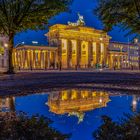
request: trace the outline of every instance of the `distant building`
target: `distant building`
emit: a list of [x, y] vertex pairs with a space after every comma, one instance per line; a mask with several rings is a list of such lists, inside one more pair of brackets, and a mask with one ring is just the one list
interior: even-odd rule
[[8, 38], [2, 35], [0, 35], [0, 73], [2, 70], [2, 72], [6, 70], [8, 66]]
[[118, 67], [122, 68], [137, 69], [139, 69], [140, 65], [140, 59], [139, 44], [138, 42], [130, 43], [114, 42], [110, 42], [109, 45], [109, 52], [112, 52], [112, 55], [114, 51], [114, 55], [115, 54], [112, 59], [113, 59], [113, 64], [111, 65], [115, 66], [116, 65], [116, 61], [119, 57], [120, 59], [119, 58], [120, 63], [120, 66]]

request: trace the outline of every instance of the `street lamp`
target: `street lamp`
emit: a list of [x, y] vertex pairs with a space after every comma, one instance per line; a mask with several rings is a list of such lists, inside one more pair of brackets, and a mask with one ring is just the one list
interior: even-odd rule
[[7, 42], [6, 44], [5, 42], [4, 47], [7, 48], [8, 46]]

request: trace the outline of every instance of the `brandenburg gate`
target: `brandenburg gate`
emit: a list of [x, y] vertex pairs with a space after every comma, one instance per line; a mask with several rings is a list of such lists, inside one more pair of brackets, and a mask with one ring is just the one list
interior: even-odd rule
[[107, 54], [109, 43], [110, 37], [105, 32], [101, 30], [97, 30], [93, 28], [91, 28], [84, 26], [85, 24], [83, 17], [84, 16], [79, 15], [79, 18], [77, 22], [76, 23], [72, 23], [68, 22], [68, 25], [57, 24], [51, 27], [50, 26], [50, 31], [45, 35], [47, 36], [51, 46], [57, 46], [58, 48], [58, 63], [64, 68], [82, 67], [84, 68], [89, 67], [93, 67], [97, 65], [97, 64], [102, 65], [106, 65], [108, 64], [107, 59]]

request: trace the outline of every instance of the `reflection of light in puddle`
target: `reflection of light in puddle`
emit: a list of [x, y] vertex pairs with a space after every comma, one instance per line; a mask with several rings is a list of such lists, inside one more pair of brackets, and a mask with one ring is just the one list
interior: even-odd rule
[[1, 100], [2, 98], [0, 98], [0, 109], [5, 106], [6, 107], [6, 111], [22, 111], [30, 115], [33, 115], [38, 114], [43, 115], [49, 118], [53, 121], [52, 126], [58, 130], [64, 133], [72, 133], [72, 137], [71, 140], [81, 140], [83, 137], [79, 134], [83, 134], [85, 131], [84, 135], [86, 138], [86, 140], [90, 140], [92, 134], [94, 130], [96, 130], [101, 124], [101, 116], [106, 115], [110, 116], [113, 119], [117, 120], [117, 117], [123, 117], [124, 113], [132, 113], [132, 111], [135, 111], [139, 109], [140, 105], [139, 101], [140, 99], [138, 95], [134, 95], [132, 96], [124, 94], [121, 94], [118, 92], [92, 91], [88, 90], [78, 90], [72, 89], [74, 90], [66, 90], [54, 92], [50, 92], [49, 94], [37, 94], [25, 96], [17, 97], [11, 97], [3, 98], [3, 101]]
[[107, 92], [99, 91], [81, 90], [76, 90], [72, 89], [74, 90], [63, 90], [58, 92], [50, 93], [48, 98], [48, 102], [45, 104], [49, 106], [49, 110], [54, 113], [60, 115], [64, 114], [68, 114], [68, 116], [76, 116], [78, 119], [78, 124], [84, 120], [85, 112], [97, 109], [98, 108], [106, 107], [108, 102], [110, 102], [109, 94]]

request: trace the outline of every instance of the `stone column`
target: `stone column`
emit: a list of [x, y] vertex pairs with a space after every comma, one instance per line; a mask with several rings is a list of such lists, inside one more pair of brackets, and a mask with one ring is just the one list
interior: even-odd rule
[[19, 51], [19, 68], [21, 68], [22, 64], [21, 51], [20, 49]]
[[43, 67], [45, 70], [45, 62], [46, 64], [45, 57], [45, 53], [46, 52], [42, 51], [42, 55], [43, 63]]
[[41, 69], [44, 68], [44, 60], [43, 51], [41, 49], [40, 55], [41, 59], [40, 57], [41, 61]]
[[55, 51], [54, 54], [54, 60], [55, 70], [57, 67], [57, 51]]
[[29, 58], [30, 53], [29, 55], [29, 50], [27, 50], [27, 64], [29, 69], [30, 67], [30, 56]]
[[47, 55], [48, 53], [45, 49], [44, 56], [45, 68], [46, 70], [47, 68], [48, 60]]
[[59, 68], [62, 63], [62, 40], [59, 40], [58, 43], [58, 58]]
[[101, 52], [100, 43], [97, 43], [97, 64], [100, 64], [101, 58]]
[[92, 52], [93, 56], [92, 54], [93, 60], [93, 65], [95, 66], [97, 63], [97, 43], [96, 42], [92, 42], [92, 49], [93, 47]]
[[27, 50], [25, 50], [25, 64], [26, 70], [28, 67], [28, 57]]
[[23, 50], [21, 50], [21, 56], [22, 62], [21, 66], [23, 69], [23, 64], [24, 60], [23, 55]]
[[79, 39], [77, 42], [77, 64], [79, 68], [81, 64], [81, 41]]
[[35, 51], [31, 50], [31, 71], [33, 69], [34, 65], [34, 52]]
[[68, 68], [71, 68], [72, 64], [72, 44], [71, 40], [68, 40], [67, 45], [67, 64]]
[[36, 61], [35, 50], [33, 50], [33, 68], [36, 68]]
[[23, 69], [25, 69], [25, 50], [22, 50], [23, 60]]
[[104, 65], [103, 64], [104, 58], [104, 50], [105, 52], [104, 48], [104, 44], [102, 43], [100, 43], [100, 64]]
[[50, 51], [48, 51], [48, 56], [47, 54], [48, 58], [48, 70], [50, 67]]
[[92, 49], [93, 51], [92, 46], [92, 42], [88, 42], [88, 67], [91, 67], [91, 63], [93, 59], [92, 58], [93, 54], [92, 51], [93, 53]]

